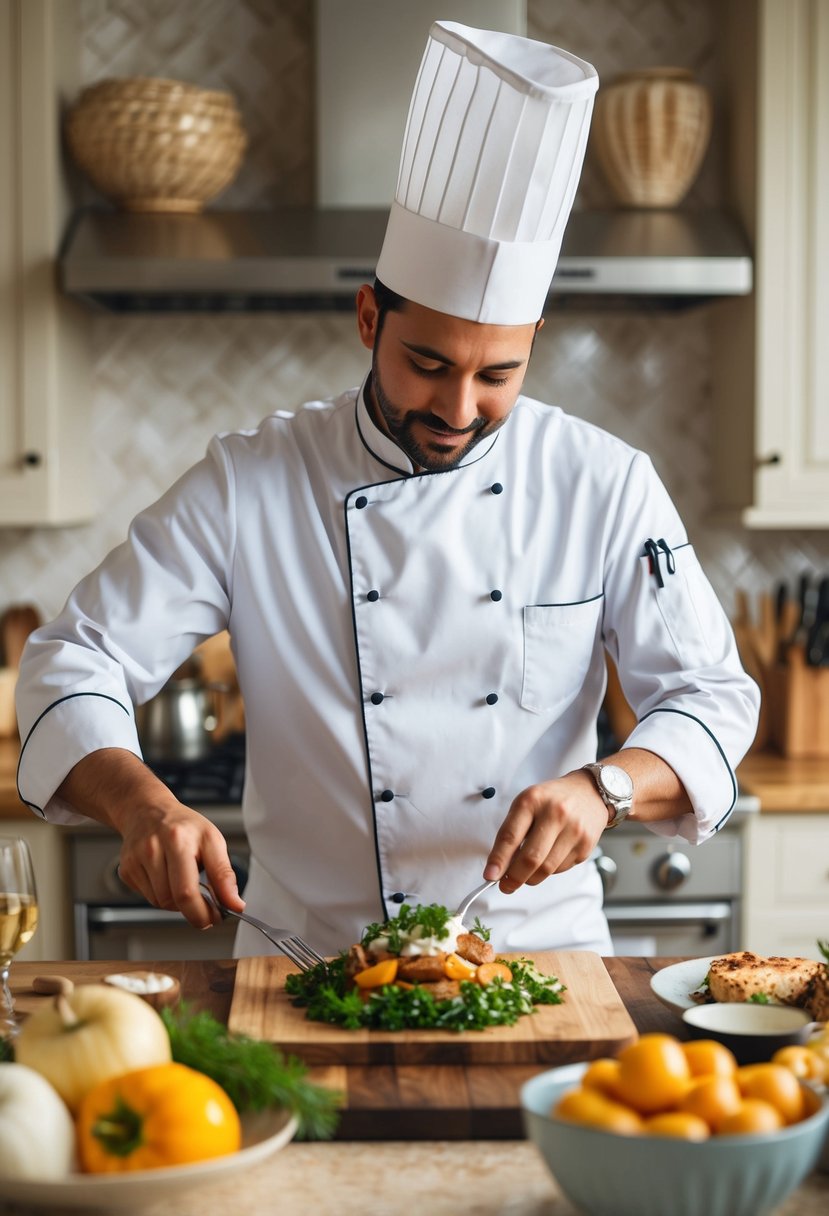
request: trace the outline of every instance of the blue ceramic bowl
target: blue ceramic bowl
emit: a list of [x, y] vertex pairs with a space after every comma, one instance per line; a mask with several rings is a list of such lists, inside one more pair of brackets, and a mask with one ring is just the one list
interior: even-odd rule
[[829, 1123], [829, 1099], [824, 1096], [818, 1111], [801, 1122], [770, 1135], [721, 1136], [698, 1143], [664, 1137], [623, 1136], [554, 1119], [549, 1113], [562, 1095], [579, 1084], [587, 1064], [574, 1064], [544, 1072], [526, 1082], [521, 1091], [524, 1125], [528, 1138], [534, 1143], [567, 1199], [590, 1216], [727, 1216], [760, 1216], [777, 1208], [817, 1165]]

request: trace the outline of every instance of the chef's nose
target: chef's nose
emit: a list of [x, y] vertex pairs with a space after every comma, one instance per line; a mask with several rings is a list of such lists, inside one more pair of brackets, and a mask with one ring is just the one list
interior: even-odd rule
[[449, 427], [455, 430], [463, 430], [470, 426], [478, 417], [477, 398], [473, 384], [461, 380], [450, 384], [443, 384], [432, 407], [435, 414]]

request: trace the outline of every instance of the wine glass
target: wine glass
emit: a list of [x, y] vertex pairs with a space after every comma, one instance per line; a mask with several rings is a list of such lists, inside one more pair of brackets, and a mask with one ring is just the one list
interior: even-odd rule
[[0, 1037], [12, 1038], [17, 1032], [18, 1026], [14, 1013], [14, 1004], [9, 985], [9, 972], [13, 957], [33, 937], [38, 921], [38, 904], [31, 856], [26, 839], [0, 836], [0, 983], [2, 987], [2, 1001], [0, 1005]]

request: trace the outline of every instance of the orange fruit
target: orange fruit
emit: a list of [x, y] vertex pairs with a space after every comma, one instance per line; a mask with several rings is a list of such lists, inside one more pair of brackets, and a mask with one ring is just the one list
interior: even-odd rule
[[741, 1103], [737, 1110], [723, 1119], [718, 1135], [767, 1134], [780, 1130], [783, 1125], [783, 1120], [778, 1110], [768, 1102], [753, 1098], [746, 1098]]
[[591, 1062], [583, 1075], [581, 1083], [583, 1087], [595, 1090], [613, 1099], [618, 1099], [618, 1087], [620, 1068], [619, 1060], [612, 1058], [600, 1058]]
[[709, 1126], [706, 1121], [693, 1114], [680, 1111], [670, 1111], [648, 1117], [644, 1122], [644, 1131], [646, 1135], [665, 1136], [693, 1141], [702, 1141], [708, 1138], [711, 1134]]
[[691, 1072], [682, 1046], [678, 1040], [666, 1034], [653, 1033], [644, 1035], [620, 1052], [618, 1057], [620, 1065], [618, 1092], [621, 1100], [641, 1114], [654, 1114], [675, 1106], [687, 1089], [691, 1079]]
[[758, 1099], [767, 1102], [777, 1110], [786, 1124], [797, 1123], [803, 1116], [804, 1104], [803, 1093], [800, 1083], [789, 1069], [778, 1063], [763, 1063], [745, 1066], [737, 1070], [736, 1077], [740, 1090], [744, 1098]]
[[732, 1052], [723, 1044], [715, 1040], [700, 1039], [682, 1043], [682, 1045], [692, 1076], [733, 1076], [737, 1070], [738, 1064]]
[[637, 1135], [642, 1132], [642, 1122], [638, 1115], [627, 1107], [606, 1097], [595, 1090], [581, 1088], [569, 1092], [562, 1097], [551, 1112], [554, 1117], [567, 1121], [620, 1134]]
[[697, 1078], [679, 1101], [679, 1110], [703, 1119], [711, 1131], [718, 1132], [724, 1119], [738, 1109], [742, 1101], [742, 1096], [734, 1078], [729, 1076], [711, 1075]]
[[821, 1082], [829, 1079], [826, 1066], [820, 1055], [806, 1046], [791, 1045], [779, 1049], [773, 1054], [771, 1062], [776, 1063], [788, 1068], [798, 1079]]

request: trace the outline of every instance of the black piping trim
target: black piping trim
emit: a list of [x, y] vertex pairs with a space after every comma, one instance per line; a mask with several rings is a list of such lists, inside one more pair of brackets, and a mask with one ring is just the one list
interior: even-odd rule
[[528, 607], [559, 607], [576, 606], [591, 603], [605, 598], [605, 592], [603, 591], [595, 595], [578, 601], [567, 601], [535, 604]]
[[[487, 455], [495, 445], [499, 437], [500, 432], [495, 434], [487, 448], [474, 458], [452, 468], [440, 470], [425, 470], [419, 473], [411, 472], [396, 466], [385, 460], [375, 452], [364, 435], [360, 427], [359, 414], [359, 393], [355, 401], [355, 423], [359, 439], [367, 452], [380, 464], [407, 479], [445, 475], [460, 471], [477, 463]], [[373, 484], [390, 484], [390, 482], [379, 482]], [[360, 487], [364, 489], [370, 487]]]
[[684, 710], [670, 707], [658, 707], [644, 715], [640, 722], [644, 721], [655, 713], [672, 713], [686, 717], [697, 723], [709, 736], [719, 752], [731, 779], [733, 794], [732, 801], [727, 811], [714, 828], [714, 832], [718, 832], [728, 819], [735, 807], [738, 793], [736, 777], [726, 757], [723, 749], [717, 738], [706, 724], [695, 716]]
[[53, 709], [59, 705], [73, 699], [86, 696], [97, 697], [110, 701], [124, 711], [128, 717], [133, 717], [131, 711], [115, 698], [107, 694], [92, 692], [81, 692], [67, 695], [50, 704], [37, 718], [30, 729], [21, 747], [20, 755], [16, 772], [16, 786], [19, 797], [24, 804], [36, 810], [45, 817], [43, 809], [23, 798], [19, 783], [20, 769], [26, 747], [40, 721]]
[[[369, 740], [366, 718], [366, 694], [362, 678], [356, 617], [354, 607], [354, 591], [352, 558], [348, 514], [348, 505], [351, 496], [356, 490], [347, 495], [344, 504], [344, 519], [347, 549], [347, 556], [349, 573], [351, 610], [360, 698], [362, 709], [363, 732], [368, 773], [368, 791], [371, 802], [371, 811], [374, 835], [374, 843], [380, 902], [384, 921], [389, 919], [384, 894], [383, 872], [380, 854], [375, 804], [373, 796], [373, 782]], [[361, 489], [371, 489], [369, 485]]]

